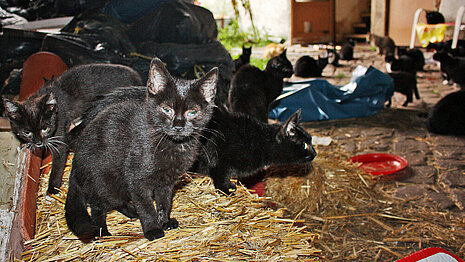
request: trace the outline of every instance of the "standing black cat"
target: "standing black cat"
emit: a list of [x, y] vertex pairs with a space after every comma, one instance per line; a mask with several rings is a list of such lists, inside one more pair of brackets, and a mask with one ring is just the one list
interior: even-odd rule
[[[406, 96], [406, 100], [403, 104], [402, 106], [407, 106], [409, 102], [410, 103], [413, 102], [413, 94], [415, 94], [416, 99], [420, 99], [419, 91], [418, 90], [417, 85], [416, 76], [408, 72], [402, 71], [394, 71], [389, 73], [388, 74], [393, 78], [394, 82], [394, 91], [397, 92], [404, 94]], [[387, 107], [391, 107], [391, 99], [390, 97]]]
[[318, 77], [322, 76], [322, 72], [325, 67], [327, 66], [328, 62], [328, 56], [321, 57], [317, 60], [307, 55], [300, 57], [296, 62], [294, 69], [294, 73], [296, 76], [303, 77]]
[[450, 55], [447, 51], [443, 50], [438, 52], [433, 55], [433, 59], [434, 59], [440, 62], [441, 71], [445, 73], [447, 77], [447, 80], [451, 80], [458, 85], [463, 89], [465, 88], [465, 57], [455, 57]]
[[427, 127], [429, 131], [434, 133], [448, 135], [465, 135], [465, 91], [458, 91], [449, 94], [442, 98], [429, 112], [427, 123]]
[[341, 60], [352, 60], [354, 59], [353, 55], [354, 53], [355, 41], [352, 39], [348, 39], [342, 46], [340, 53], [340, 56]]
[[[92, 120], [83, 120], [84, 127], [75, 144], [75, 153], [65, 208], [65, 217], [70, 230], [83, 241], [91, 241], [95, 236], [110, 235], [106, 223], [106, 212], [115, 209], [130, 217], [136, 217], [140, 219], [145, 237], [150, 240], [164, 236], [164, 230], [178, 227], [176, 219], [170, 217], [175, 183], [178, 177], [193, 164], [200, 146], [200, 137], [213, 112], [218, 69], [214, 68], [199, 80], [188, 80], [173, 78], [159, 59], [155, 58], [151, 63], [145, 99], [126, 99], [108, 106], [96, 114]], [[91, 216], [87, 211], [87, 204], [91, 209]]]
[[287, 77], [291, 77], [293, 73], [293, 66], [286, 56], [286, 50], [278, 56], [271, 58], [267, 63], [265, 70], [263, 71], [256, 67], [251, 65], [242, 66], [234, 75], [231, 81], [231, 87], [229, 93], [229, 102], [230, 110], [234, 112], [242, 112], [256, 117], [263, 122], [267, 122], [268, 118], [268, 113], [269, 107], [273, 100], [281, 94], [283, 89], [283, 79]]
[[246, 48], [243, 44], [242, 49], [242, 53], [238, 58], [234, 60], [235, 71], [236, 71], [242, 66], [250, 63], [250, 57], [252, 53], [252, 47], [251, 47]]
[[402, 47], [398, 47], [397, 50], [397, 54], [399, 58], [403, 56], [411, 57], [415, 65], [416, 70], [419, 71], [424, 71], [425, 60], [423, 52], [419, 49], [417, 48], [413, 48], [409, 49]]
[[213, 180], [215, 187], [229, 195], [231, 190], [237, 187], [230, 181], [230, 177], [246, 178], [272, 164], [309, 164], [317, 154], [312, 146], [312, 138], [298, 123], [300, 116], [300, 111], [296, 112], [284, 124], [265, 124], [247, 115], [239, 113], [230, 113], [216, 108], [213, 116], [206, 129], [201, 139], [203, 145], [196, 162], [190, 171], [209, 175]]
[[69, 129], [72, 128], [73, 120], [78, 119], [93, 100], [119, 86], [142, 85], [141, 79], [137, 72], [127, 66], [103, 64], [90, 64], [74, 67], [68, 70], [59, 78], [48, 83], [36, 93], [23, 102], [13, 102], [4, 98], [4, 106], [11, 125], [12, 131], [21, 143], [25, 144], [27, 148], [34, 150], [38, 147], [52, 152], [53, 158], [48, 190], [48, 194], [56, 194], [60, 185], [69, 147], [66, 135]]
[[392, 54], [387, 54], [385, 57], [385, 62], [389, 64], [389, 67], [391, 71], [402, 71], [407, 72], [415, 76], [418, 70], [418, 66], [415, 60], [411, 57], [406, 55], [402, 55], [397, 58]]

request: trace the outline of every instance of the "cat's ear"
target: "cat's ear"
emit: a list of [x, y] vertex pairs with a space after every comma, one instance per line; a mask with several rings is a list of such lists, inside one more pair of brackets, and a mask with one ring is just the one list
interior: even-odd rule
[[285, 50], [279, 55], [282, 57], [286, 57], [287, 49], [283, 49]]
[[5, 98], [4, 97], [3, 102], [4, 106], [7, 117], [12, 120], [17, 120], [19, 116], [19, 114], [21, 110], [21, 106], [20, 104], [9, 100]]
[[155, 59], [152, 59], [149, 71], [148, 78], [147, 86], [150, 93], [155, 94], [161, 91], [167, 84], [170, 78], [170, 75], [165, 66], [161, 60], [157, 58], [153, 58]]
[[199, 85], [200, 90], [202, 93], [206, 101], [210, 103], [214, 101], [216, 94], [216, 89], [218, 78], [218, 68], [214, 67], [206, 74], [201, 79], [197, 80], [197, 84]]
[[281, 131], [282, 129], [282, 133], [287, 136], [294, 136], [296, 133], [296, 127], [298, 124], [301, 118], [301, 109], [299, 109], [292, 115], [286, 121], [283, 125]]
[[45, 104], [50, 112], [55, 112], [57, 109], [57, 101], [54, 94], [52, 93], [51, 93], [47, 96], [43, 98], [46, 99]]

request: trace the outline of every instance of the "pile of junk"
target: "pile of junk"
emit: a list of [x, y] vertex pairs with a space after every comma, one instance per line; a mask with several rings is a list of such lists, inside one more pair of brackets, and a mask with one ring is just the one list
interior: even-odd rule
[[[147, 79], [150, 62], [153, 57], [158, 57], [165, 63], [171, 74], [185, 78], [198, 78], [214, 67], [219, 67], [220, 78], [218, 85], [217, 104], [226, 103], [228, 90], [234, 66], [230, 54], [217, 39], [217, 25], [212, 13], [208, 10], [189, 1], [173, 0], [43, 0], [36, 1], [23, 0], [0, 0], [0, 17], [2, 33], [0, 37], [0, 76], [2, 97], [19, 95], [23, 66], [27, 59], [37, 52], [46, 52], [58, 56], [68, 68], [78, 65], [93, 63], [107, 63], [127, 65], [138, 71], [143, 80]], [[41, 32], [25, 25], [57, 20], [65, 23], [55, 32]]]

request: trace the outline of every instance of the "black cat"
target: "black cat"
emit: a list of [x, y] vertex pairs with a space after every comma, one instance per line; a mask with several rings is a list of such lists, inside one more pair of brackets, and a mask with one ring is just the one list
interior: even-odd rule
[[326, 51], [328, 51], [328, 63], [334, 66], [339, 66], [339, 61], [341, 57], [339, 53], [337, 52], [335, 48], [330, 48]]
[[429, 112], [427, 123], [427, 127], [429, 131], [434, 133], [448, 135], [458, 135], [462, 136], [465, 135], [465, 91], [458, 91], [449, 94], [442, 98]]
[[322, 76], [322, 72], [328, 63], [328, 56], [322, 57], [319, 56], [319, 59], [317, 60], [307, 55], [300, 57], [296, 62], [294, 69], [294, 73], [296, 76], [303, 77], [318, 77]]
[[445, 19], [443, 15], [439, 12], [435, 11], [426, 11], [426, 16], [427, 24], [434, 24], [445, 23]]
[[465, 88], [465, 57], [457, 57], [451, 56], [447, 51], [443, 50], [439, 52], [437, 52], [433, 55], [433, 59], [439, 61], [441, 70], [443, 72], [447, 75], [447, 80], [451, 80], [458, 85], [463, 89]]
[[[145, 99], [126, 99], [106, 106], [90, 120], [84, 119], [81, 124], [85, 125], [74, 145], [75, 152], [65, 207], [65, 216], [69, 229], [83, 241], [89, 241], [98, 236], [110, 235], [106, 223], [106, 212], [115, 209], [130, 217], [136, 217], [140, 219], [145, 237], [150, 240], [164, 236], [164, 230], [178, 227], [176, 219], [170, 217], [175, 183], [179, 176], [192, 166], [200, 146], [200, 137], [213, 112], [218, 69], [214, 68], [199, 80], [188, 80], [173, 78], [159, 59], [155, 58], [151, 63]], [[91, 209], [91, 216], [87, 211], [87, 204]]]
[[242, 66], [250, 63], [250, 59], [252, 52], [252, 47], [250, 47], [246, 48], [243, 44], [242, 49], [242, 53], [238, 58], [234, 60], [235, 71], [236, 71]]
[[[402, 106], [407, 106], [409, 102], [410, 103], [413, 102], [413, 94], [415, 94], [416, 99], [420, 99], [419, 90], [418, 92], [416, 77], [412, 74], [407, 72], [401, 71], [394, 71], [389, 73], [388, 74], [393, 78], [394, 82], [394, 91], [397, 92], [404, 94], [406, 96], [406, 100], [403, 104]], [[385, 106], [390, 107], [391, 105], [391, 99], [389, 99], [389, 103]]]
[[71, 68], [56, 80], [46, 83], [38, 92], [22, 102], [15, 102], [4, 98], [4, 106], [11, 125], [12, 131], [20, 142], [33, 151], [40, 148], [51, 152], [53, 159], [48, 189], [47, 193], [54, 194], [58, 192], [57, 188], [61, 187], [61, 180], [67, 157], [67, 152], [69, 148], [69, 142], [66, 136], [68, 130], [73, 127], [73, 121], [81, 116], [90, 103], [102, 95], [119, 86], [142, 85], [141, 79], [138, 73], [129, 67], [121, 65], [97, 64], [90, 64]]
[[411, 48], [398, 47], [397, 50], [397, 54], [399, 58], [403, 56], [405, 56], [410, 57], [413, 61], [415, 65], [416, 70], [419, 71], [424, 71], [425, 60], [423, 52], [420, 49], [416, 48]]
[[213, 180], [215, 187], [229, 195], [231, 190], [237, 187], [230, 181], [230, 177], [245, 178], [250, 176], [272, 164], [309, 164], [315, 158], [316, 153], [312, 146], [312, 138], [298, 123], [301, 114], [299, 110], [283, 124], [265, 124], [247, 115], [239, 113], [230, 113], [224, 110], [216, 109], [201, 140], [203, 145], [196, 162], [190, 171], [209, 175]]
[[283, 79], [293, 76], [293, 66], [286, 56], [286, 51], [277, 56], [270, 59], [267, 63], [265, 70], [263, 71], [256, 67], [251, 65], [242, 66], [234, 75], [231, 81], [231, 86], [228, 97], [230, 110], [234, 112], [242, 112], [256, 117], [263, 122], [267, 122], [269, 106], [275, 98], [282, 94], [283, 86]]
[[382, 55], [391, 54], [395, 54], [395, 52], [396, 46], [394, 41], [388, 36], [386, 36], [382, 37], [374, 34], [368, 33], [367, 38], [368, 42], [373, 42], [376, 47], [377, 47], [378, 51], [378, 53]]
[[415, 60], [415, 59], [411, 57], [406, 55], [402, 55], [397, 58], [392, 54], [387, 54], [385, 57], [385, 62], [389, 64], [390, 65], [389, 67], [391, 71], [402, 71], [407, 72], [415, 76], [418, 70], [418, 65]]
[[458, 56], [463, 57], [465, 56], [465, 40], [459, 39], [457, 43], [457, 47], [454, 49], [451, 48], [452, 44], [452, 40], [445, 41], [443, 42], [433, 43], [429, 43], [427, 47], [425, 48], [435, 50], [439, 52], [443, 50], [449, 53], [454, 56]]
[[355, 41], [352, 39], [348, 39], [342, 46], [340, 53], [340, 56], [341, 60], [352, 60], [355, 58], [353, 57], [354, 53]]

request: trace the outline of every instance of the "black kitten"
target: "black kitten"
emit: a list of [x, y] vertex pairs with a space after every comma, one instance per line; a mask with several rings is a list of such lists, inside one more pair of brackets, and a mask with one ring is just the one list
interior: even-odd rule
[[318, 77], [322, 76], [322, 72], [328, 63], [328, 56], [323, 57], [319, 57], [318, 61], [307, 55], [304, 56], [300, 57], [296, 62], [294, 69], [294, 73], [296, 76], [303, 77]]
[[231, 87], [229, 93], [229, 102], [230, 110], [234, 112], [242, 112], [256, 117], [263, 122], [267, 122], [269, 107], [276, 97], [282, 94], [283, 86], [283, 79], [293, 76], [293, 68], [291, 62], [286, 58], [286, 50], [278, 56], [272, 58], [268, 61], [264, 71], [254, 66], [248, 65], [242, 66], [234, 75], [231, 81]]
[[402, 55], [398, 57], [400, 58], [395, 58], [394, 54], [387, 54], [385, 57], [385, 62], [389, 64], [390, 65], [389, 67], [391, 71], [402, 71], [407, 72], [415, 76], [418, 70], [418, 66], [416, 62], [412, 57], [406, 55]]
[[272, 164], [309, 164], [317, 154], [312, 146], [312, 138], [298, 123], [300, 116], [300, 111], [296, 112], [284, 124], [265, 124], [245, 114], [231, 113], [217, 109], [208, 125], [206, 130], [201, 139], [203, 145], [196, 162], [190, 171], [209, 175], [213, 180], [215, 187], [229, 195], [231, 190], [237, 187], [230, 181], [230, 177], [246, 178]]
[[442, 98], [429, 112], [427, 123], [427, 127], [429, 131], [434, 133], [448, 135], [465, 135], [465, 91], [458, 91], [449, 94]]
[[408, 48], [398, 47], [397, 49], [397, 53], [398, 57], [406, 56], [412, 58], [413, 61], [415, 65], [416, 70], [419, 71], [424, 71], [425, 60], [423, 52], [420, 49], [416, 48], [411, 48], [413, 49]]
[[[401, 71], [393, 71], [395, 72], [387, 73], [393, 78], [394, 82], [394, 91], [397, 92], [404, 94], [406, 96], [406, 100], [402, 106], [407, 106], [409, 102], [410, 103], [413, 102], [413, 94], [415, 94], [416, 99], [420, 99], [419, 90], [418, 92], [416, 77], [412, 74], [407, 72]], [[389, 99], [389, 103], [385, 106], [390, 107], [391, 105], [391, 99]]]
[[348, 39], [342, 46], [340, 53], [341, 60], [351, 60], [355, 59], [353, 57], [354, 52], [355, 42], [353, 39]]
[[44, 149], [52, 153], [53, 158], [48, 190], [50, 194], [58, 193], [67, 157], [67, 152], [69, 148], [69, 142], [66, 136], [68, 130], [73, 128], [73, 120], [78, 119], [93, 100], [119, 86], [142, 85], [141, 79], [137, 72], [126, 66], [120, 65], [98, 64], [90, 64], [74, 67], [66, 71], [62, 76], [55, 80], [47, 83], [38, 92], [22, 102], [13, 102], [4, 98], [4, 106], [11, 125], [12, 131], [21, 143], [31, 150]]
[[427, 49], [432, 49], [437, 51], [438, 52], [443, 51], [443, 50], [449, 53], [454, 56], [458, 56], [463, 57], [465, 56], [465, 40], [459, 39], [457, 43], [457, 47], [454, 49], [451, 48], [452, 44], [452, 40], [444, 41], [446, 42], [430, 43], [428, 44]]
[[367, 38], [368, 42], [373, 42], [376, 47], [377, 47], [378, 51], [379, 54], [383, 55], [390, 54], [394, 54], [395, 52], [396, 46], [393, 40], [388, 36], [386, 36], [382, 37], [374, 34], [368, 33], [368, 37]]
[[[82, 120], [85, 126], [75, 144], [75, 152], [65, 208], [65, 217], [70, 230], [83, 241], [91, 241], [95, 236], [110, 235], [106, 223], [106, 213], [114, 209], [130, 217], [136, 217], [140, 219], [145, 237], [150, 240], [164, 236], [164, 230], [178, 227], [176, 219], [170, 217], [175, 183], [179, 176], [192, 166], [200, 146], [200, 137], [213, 112], [218, 69], [214, 68], [199, 80], [188, 80], [173, 78], [159, 59], [155, 58], [151, 63], [145, 99], [127, 99], [111, 104], [96, 114], [92, 120]], [[91, 216], [87, 211], [87, 204], [91, 209]]]
[[339, 66], [340, 54], [333, 48], [331, 48], [327, 50], [328, 52], [328, 63], [333, 65], [334, 66]]
[[454, 57], [444, 50], [443, 51], [438, 52], [433, 55], [433, 59], [434, 59], [440, 62], [440, 67], [442, 72], [444, 72], [447, 76], [447, 80], [451, 80], [461, 87], [463, 90], [465, 87], [465, 57]]
[[435, 11], [426, 11], [426, 19], [428, 24], [434, 24], [445, 23], [445, 19], [443, 15], [439, 12]]
[[242, 49], [242, 53], [238, 58], [234, 60], [235, 71], [236, 71], [242, 66], [250, 63], [250, 58], [252, 51], [252, 47], [250, 47], [246, 48], [243, 44]]

